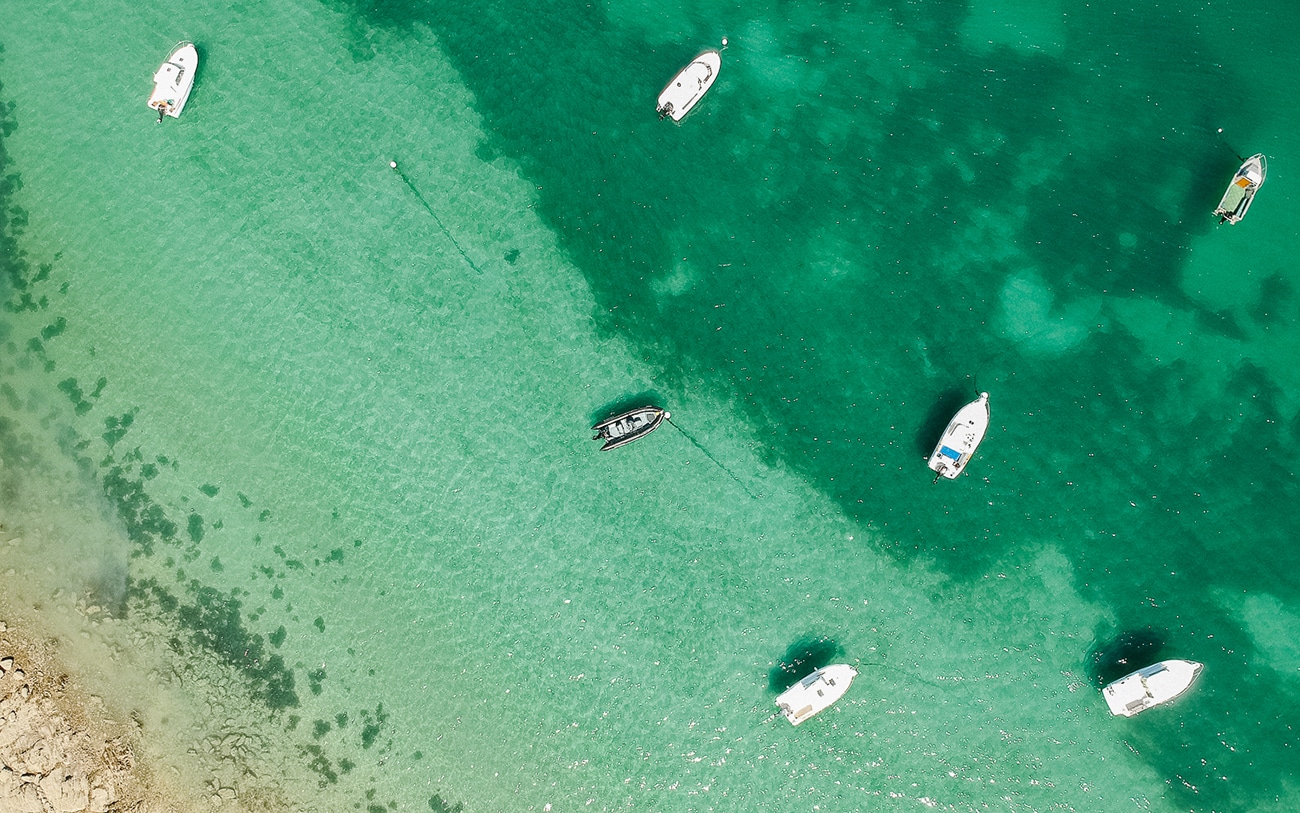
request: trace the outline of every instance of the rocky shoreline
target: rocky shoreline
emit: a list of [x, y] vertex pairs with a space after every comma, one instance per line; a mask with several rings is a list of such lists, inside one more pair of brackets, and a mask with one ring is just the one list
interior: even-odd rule
[[53, 643], [43, 645], [24, 636], [4, 622], [0, 622], [0, 812], [9, 813], [159, 813], [177, 811], [177, 805], [168, 803], [144, 767], [136, 763], [133, 726], [112, 720], [100, 698], [84, 693], [57, 661]]

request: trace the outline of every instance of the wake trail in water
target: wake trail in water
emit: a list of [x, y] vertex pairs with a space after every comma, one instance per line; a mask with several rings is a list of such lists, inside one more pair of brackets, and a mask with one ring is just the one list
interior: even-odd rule
[[706, 448], [687, 432], [670, 419], [666, 421], [676, 429], [711, 461], [727, 474], [753, 499], [757, 499], [757, 495], [751, 492], [745, 485], [743, 481], [724, 465], [710, 454]]
[[390, 166], [397, 174], [431, 215], [441, 230], [455, 247], [467, 264], [479, 274], [484, 272], [472, 261], [441, 220], [437, 213], [406, 174], [400, 169], [395, 161], [390, 161]]

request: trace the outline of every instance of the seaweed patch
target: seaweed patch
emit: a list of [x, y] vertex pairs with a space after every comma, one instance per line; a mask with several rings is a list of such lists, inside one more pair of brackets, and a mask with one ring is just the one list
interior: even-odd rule
[[273, 710], [297, 707], [300, 701], [296, 692], [294, 674], [281, 657], [267, 653], [262, 635], [247, 631], [240, 614], [241, 603], [236, 597], [192, 581], [184, 588], [190, 599], [183, 600], [151, 578], [139, 582], [129, 581], [128, 597], [140, 601], [153, 600], [162, 611], [173, 616], [189, 634], [189, 642], [214, 654], [235, 667], [250, 681], [255, 696]]
[[313, 744], [304, 747], [303, 752], [312, 756], [307, 766], [321, 777], [320, 786], [324, 787], [329, 784], [335, 784], [338, 780], [338, 774], [333, 768], [332, 762], [325, 756], [322, 747]]
[[58, 383], [57, 388], [66, 394], [73, 405], [75, 414], [80, 416], [89, 412], [107, 384], [107, 377], [99, 377], [95, 389], [87, 395], [81, 388], [76, 379], [70, 377]]
[[139, 409], [134, 409], [118, 417], [109, 417], [105, 419], [106, 430], [102, 436], [110, 449], [124, 436], [132, 425]]
[[373, 718], [369, 710], [362, 710], [361, 715], [364, 724], [361, 737], [363, 748], [368, 749], [372, 747], [382, 730], [383, 725], [387, 722], [388, 716], [383, 710], [382, 703], [377, 705]]
[[56, 318], [54, 322], [48, 325], [41, 330], [41, 337], [43, 341], [47, 341], [62, 334], [66, 330], [67, 322], [65, 318], [61, 316]]
[[130, 479], [128, 466], [114, 465], [104, 474], [102, 484], [106, 496], [117, 511], [118, 517], [124, 522], [129, 540], [146, 555], [152, 555], [154, 545], [157, 541], [170, 542], [175, 539], [178, 529], [176, 523], [168, 519], [161, 506], [153, 502], [145, 491], [143, 479]]
[[462, 813], [465, 809], [463, 804], [459, 802], [452, 803], [445, 800], [440, 794], [436, 793], [429, 799], [429, 807], [435, 813]]

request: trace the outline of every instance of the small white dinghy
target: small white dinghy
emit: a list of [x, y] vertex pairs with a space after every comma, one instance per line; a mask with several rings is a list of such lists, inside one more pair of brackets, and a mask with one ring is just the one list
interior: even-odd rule
[[1185, 660], [1166, 660], [1143, 668], [1107, 685], [1103, 690], [1103, 695], [1112, 714], [1129, 717], [1160, 704], [1170, 701], [1187, 691], [1203, 669], [1203, 664]]
[[1267, 166], [1263, 153], [1253, 155], [1243, 163], [1235, 175], [1214, 213], [1220, 217], [1220, 223], [1226, 221], [1231, 224], [1237, 224], [1246, 214], [1258, 189], [1265, 181]]
[[673, 78], [658, 96], [657, 111], [660, 118], [669, 117], [678, 122], [694, 107], [714, 83], [720, 69], [720, 53], [716, 50], [708, 50], [699, 55]]
[[850, 664], [834, 664], [818, 669], [779, 695], [775, 702], [792, 725], [796, 726], [830, 706], [843, 696], [858, 673]]
[[155, 86], [148, 102], [149, 107], [158, 112], [160, 124], [164, 116], [179, 117], [191, 91], [198, 60], [197, 50], [192, 43], [185, 41], [175, 46], [154, 75]]
[[962, 407], [955, 415], [945, 430], [928, 461], [929, 468], [936, 472], [936, 481], [940, 475], [951, 480], [957, 478], [962, 472], [984, 437], [990, 421], [990, 411], [987, 392], [982, 392], [978, 399]]
[[604, 441], [601, 451], [614, 449], [641, 438], [648, 434], [670, 417], [670, 413], [661, 408], [650, 406], [636, 408], [598, 423], [591, 428], [596, 432], [592, 439]]

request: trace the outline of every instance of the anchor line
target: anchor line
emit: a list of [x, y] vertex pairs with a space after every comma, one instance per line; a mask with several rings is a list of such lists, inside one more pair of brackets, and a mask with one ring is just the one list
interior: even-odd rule
[[1222, 143], [1243, 163], [1247, 160], [1231, 145], [1223, 137], [1223, 128], [1218, 128], [1217, 135]]
[[744, 482], [712, 455], [708, 451], [705, 447], [701, 444], [691, 435], [671, 420], [671, 417], [665, 420], [676, 429], [711, 461], [716, 465], [730, 477], [753, 499], [757, 499], [757, 496], [747, 488]]
[[411, 180], [398, 166], [396, 161], [390, 161], [390, 166], [393, 170], [402, 180], [433, 218], [440, 229], [457, 250], [468, 265], [479, 274], [484, 273], [470, 258], [442, 221], [440, 217]]

